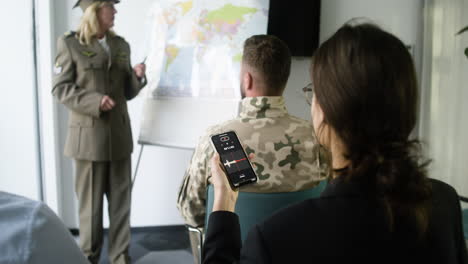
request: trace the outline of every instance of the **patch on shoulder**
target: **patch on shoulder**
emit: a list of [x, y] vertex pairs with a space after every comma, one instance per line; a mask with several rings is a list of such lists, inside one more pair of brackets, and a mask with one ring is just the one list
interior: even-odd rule
[[54, 67], [54, 73], [57, 75], [61, 73], [62, 73], [62, 67], [57, 61]]
[[74, 36], [76, 32], [72, 31], [68, 31], [64, 33], [64, 36], [67, 37]]

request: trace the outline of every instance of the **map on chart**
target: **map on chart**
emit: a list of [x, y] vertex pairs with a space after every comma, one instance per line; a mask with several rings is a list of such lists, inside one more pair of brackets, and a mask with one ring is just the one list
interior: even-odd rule
[[147, 62], [148, 66], [149, 86], [152, 98], [161, 97], [181, 97], [218, 98], [232, 99], [240, 97], [239, 88], [239, 73], [242, 56], [243, 42], [252, 35], [266, 33], [267, 25], [269, 0], [159, 0], [154, 5], [152, 12], [153, 25], [151, 33], [150, 48]]

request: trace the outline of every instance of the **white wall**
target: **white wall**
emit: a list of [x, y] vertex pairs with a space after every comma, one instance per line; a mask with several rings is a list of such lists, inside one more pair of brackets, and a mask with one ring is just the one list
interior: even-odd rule
[[[132, 213], [132, 226], [150, 226], [184, 224], [176, 208], [176, 201], [179, 186], [191, 156], [191, 151], [172, 149], [150, 146], [145, 146], [136, 182], [133, 190]], [[322, 0], [320, 39], [330, 36], [334, 31], [346, 21], [353, 17], [360, 16], [367, 16], [393, 32], [407, 43], [416, 45], [416, 52], [421, 44], [420, 42], [423, 0], [396, 0], [392, 1], [376, 0]], [[118, 10], [115, 29], [117, 33], [125, 37], [132, 47], [132, 63], [137, 63], [144, 58], [146, 51], [144, 50], [147, 30], [149, 25], [147, 21], [149, 9], [153, 0], [141, 0], [139, 1], [123, 1], [116, 6]], [[309, 58], [293, 58], [291, 76], [286, 89], [285, 96], [287, 107], [292, 114], [310, 120], [310, 112], [300, 89], [309, 83], [310, 79], [308, 71], [310, 62]], [[62, 181], [62, 198], [63, 208], [61, 215], [68, 227], [77, 227], [77, 213], [73, 183], [71, 162], [61, 156], [61, 166], [60, 177]], [[75, 0], [55, 0], [55, 37], [70, 29], [74, 29], [81, 14], [80, 10], [70, 10]], [[135, 147], [132, 158], [134, 170], [140, 147], [137, 143], [143, 103], [143, 97], [138, 97], [128, 103], [134, 137]], [[67, 113], [61, 105], [58, 109], [58, 134], [60, 145], [60, 156], [65, 137]]]
[[8, 1], [2, 3], [0, 10], [0, 31], [4, 37], [0, 44], [1, 59], [0, 66], [0, 73], [2, 96], [2, 101], [0, 105], [0, 190], [18, 194], [35, 199], [40, 199], [39, 186], [39, 158], [36, 111], [34, 62], [32, 26], [32, 1]]
[[[64, 156], [63, 157], [63, 152], [67, 129], [68, 119], [68, 111], [63, 105], [56, 103], [57, 107], [58, 146], [59, 150], [58, 153], [61, 166], [60, 165], [59, 178], [61, 179], [60, 194], [62, 205], [60, 212], [62, 219], [68, 227], [78, 227], [78, 208], [74, 185], [74, 180], [72, 160]], [[54, 38], [55, 40], [69, 30], [76, 30], [81, 14], [80, 8], [72, 10], [72, 6], [77, 2], [73, 0], [53, 0], [54, 20]], [[56, 42], [53, 42], [53, 54], [56, 54]]]
[[423, 31], [423, 12], [424, 0], [326, 0], [322, 0], [320, 34], [320, 41], [322, 42], [332, 35], [339, 27], [352, 18], [357, 17], [365, 17], [376, 23], [383, 28], [391, 32], [401, 39], [407, 45], [414, 45], [414, 56], [416, 69], [420, 77], [421, 69], [422, 41]]
[[309, 73], [310, 65], [310, 58], [306, 57], [293, 57], [291, 67], [291, 73], [284, 94], [286, 106], [290, 114], [307, 120], [311, 120], [310, 108], [304, 96], [302, 89], [311, 82]]
[[329, 37], [343, 24], [354, 17], [365, 17], [370, 19], [385, 29], [389, 30], [398, 36], [406, 43], [415, 43], [417, 38], [423, 34], [415, 29], [422, 26], [423, 0], [394, 0], [390, 1], [380, 0], [322, 0], [320, 35], [320, 40], [322, 41]]
[[[422, 43], [423, 27], [423, 0], [394, 0], [390, 1], [386, 0], [322, 0], [321, 4], [320, 25], [320, 44], [328, 38], [341, 26], [350, 19], [357, 17], [364, 17], [375, 23], [399, 37], [406, 45], [414, 45], [413, 49], [416, 69], [420, 77], [421, 71]], [[299, 117], [310, 120], [310, 113], [302, 101], [302, 95], [301, 88], [310, 82], [309, 70], [310, 64], [310, 58], [303, 58], [295, 57], [293, 61], [291, 74], [285, 94], [287, 106], [290, 112]]]

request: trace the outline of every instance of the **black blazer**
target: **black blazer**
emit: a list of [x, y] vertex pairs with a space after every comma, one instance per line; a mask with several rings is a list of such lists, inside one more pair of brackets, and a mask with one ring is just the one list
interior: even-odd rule
[[448, 264], [455, 263], [467, 263], [467, 252], [461, 222], [461, 210], [456, 191], [451, 186], [436, 180], [431, 180], [433, 188], [432, 206], [428, 231], [424, 239], [418, 239], [414, 225], [404, 224], [406, 219], [397, 219], [399, 228], [391, 232], [382, 208], [366, 196], [361, 184], [338, 182], [329, 184], [320, 198], [303, 201], [278, 212], [262, 223], [255, 226], [251, 229], [243, 247], [241, 243], [239, 222], [237, 216], [233, 213], [220, 211], [211, 213], [203, 253], [203, 263], [232, 263], [240, 260], [240, 263], [369, 263], [438, 263]]

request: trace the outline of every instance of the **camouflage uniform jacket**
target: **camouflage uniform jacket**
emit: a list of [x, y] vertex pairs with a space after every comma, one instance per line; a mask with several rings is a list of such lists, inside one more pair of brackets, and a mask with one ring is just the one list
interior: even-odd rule
[[209, 166], [209, 162], [214, 153], [210, 140], [210, 135], [233, 130], [237, 133], [241, 142], [246, 150], [247, 154], [254, 153], [255, 157], [252, 163], [256, 166], [256, 172], [258, 176], [257, 183], [240, 187], [240, 191], [251, 192], [289, 192], [311, 188], [326, 177], [326, 165], [319, 157], [319, 146], [314, 139], [311, 124], [307, 121], [289, 115], [286, 109], [283, 97], [249, 97], [242, 100], [242, 109], [239, 117], [209, 128], [205, 135], [201, 137], [195, 150], [179, 191], [177, 207], [188, 224], [198, 227], [204, 226], [206, 194], [207, 186], [210, 182], [211, 174]]

